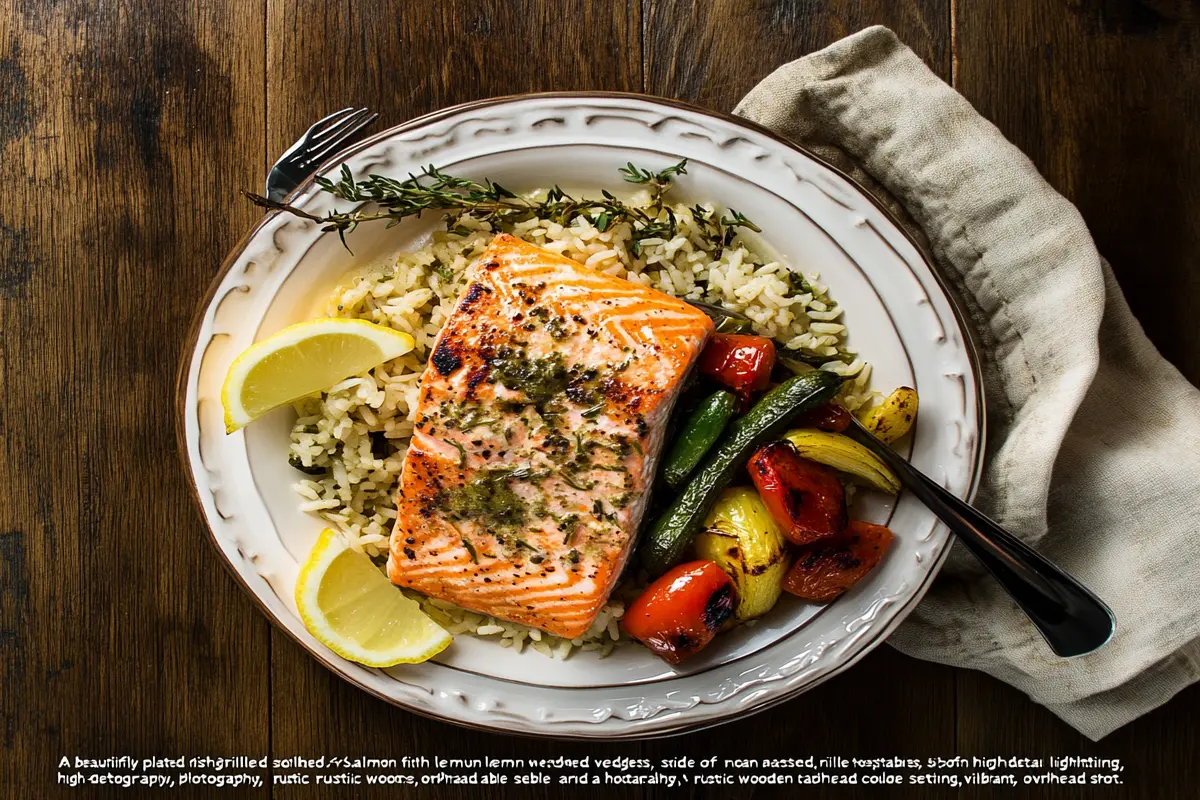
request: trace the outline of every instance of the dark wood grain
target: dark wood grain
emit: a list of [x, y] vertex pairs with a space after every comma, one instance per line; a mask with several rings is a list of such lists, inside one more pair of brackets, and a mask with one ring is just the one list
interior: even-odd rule
[[0, 184], [0, 305], [4, 466], [0, 468], [0, 700], [4, 715], [0, 794], [11, 798], [49, 797], [61, 756], [265, 753], [267, 746], [266, 622], [223, 571], [190, 500], [175, 450], [171, 396], [182, 340], [198, 299], [225, 251], [256, 214], [227, 202], [244, 175], [256, 171], [262, 161], [262, 12], [254, 3], [125, 2], [0, 3]]
[[1195, 323], [1196, 302], [1200, 294], [1200, 271], [1195, 268], [1200, 250], [1200, 137], [1194, 130], [1200, 114], [1200, 6], [1190, 0], [1025, 0], [1018, 2], [959, 0], [957, 88], [1027, 154], [1054, 186], [1079, 207], [1102, 253], [1109, 259], [1134, 312], [1162, 353], [1195, 383], [1200, 383], [1200, 326]]
[[[1125, 759], [1127, 783], [1113, 798], [1194, 797], [1200, 688], [1094, 745], [1014, 690], [979, 674], [918, 662], [881, 647], [850, 672], [783, 706], [719, 728], [666, 740], [618, 744], [540, 741], [468, 731], [394, 708], [342, 682], [268, 624], [220, 566], [185, 490], [172, 435], [172, 381], [186, 324], [223, 254], [258, 215], [235, 192], [259, 186], [269, 162], [314, 119], [343, 105], [368, 105], [389, 125], [453, 103], [515, 92], [561, 89], [643, 90], [727, 110], [773, 68], [872, 23], [887, 24], [1032, 157], [1056, 188], [1078, 203], [1152, 338], [1195, 382], [1200, 376], [1200, 334], [1189, 313], [1200, 298], [1200, 135], [1193, 130], [1200, 105], [1200, 18], [1189, 0], [866, 0], [629, 0], [623, 3], [535, 0], [186, 0], [138, 0], [101, 4], [75, 0], [10, 0], [0, 4], [0, 443], [0, 797], [47, 797], [61, 755], [162, 754], [603, 756], [984, 755], [1107, 755]], [[388, 796], [473, 797], [481, 793], [444, 787]], [[345, 796], [314, 788], [258, 793], [288, 798]], [[1060, 798], [1086, 795], [1059, 790], [1005, 795]], [[721, 788], [687, 793], [700, 798], [743, 796]], [[669, 795], [647, 789], [621, 793], [638, 799]], [[896, 796], [940, 797], [923, 789]], [[754, 797], [794, 796], [766, 789]]]
[[[1044, 759], [1050, 756], [1089, 756], [1122, 759], [1125, 786], [1104, 788], [1104, 796], [1150, 800], [1193, 797], [1200, 771], [1194, 756], [1200, 744], [1195, 722], [1200, 712], [1200, 686], [1186, 690], [1169, 703], [1110, 735], [1099, 743], [1089, 741], [1042, 707], [1034, 705], [1019, 691], [981, 674], [963, 671], [958, 674], [958, 704], [957, 747], [960, 755], [985, 757], [1018, 755]], [[1101, 790], [1060, 787], [1029, 788], [1021, 796], [1052, 799], [1095, 796]], [[994, 796], [990, 791], [966, 790], [962, 795], [974, 799]]]
[[951, 63], [950, 0], [756, 0], [646, 0], [644, 28], [646, 85], [648, 93], [685, 99], [728, 112], [756, 83], [778, 67], [872, 24], [888, 25], [940, 75], [949, 80]]
[[549, 3], [538, 0], [455, 0], [430, 3], [408, 0], [311, 3], [300, 0], [269, 0], [267, 119], [271, 152], [281, 152], [316, 118], [347, 105], [365, 105], [382, 113], [382, 125], [394, 125], [429, 111], [480, 98], [534, 91], [569, 90], [641, 91], [640, 9], [635, 3], [570, 1]]

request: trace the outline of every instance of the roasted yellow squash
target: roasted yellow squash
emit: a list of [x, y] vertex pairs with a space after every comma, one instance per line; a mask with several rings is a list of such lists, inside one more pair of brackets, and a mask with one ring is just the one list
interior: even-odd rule
[[914, 423], [918, 409], [918, 394], [913, 388], [901, 387], [895, 390], [880, 404], [872, 408], [862, 416], [861, 421], [868, 430], [884, 443], [890, 444], [900, 439], [908, 433]]
[[694, 538], [696, 557], [713, 561], [732, 578], [737, 589], [736, 619], [740, 621], [762, 616], [774, 606], [782, 592], [782, 582], [790, 564], [783, 536], [756, 491], [748, 486], [725, 489], [705, 521], [705, 529]]

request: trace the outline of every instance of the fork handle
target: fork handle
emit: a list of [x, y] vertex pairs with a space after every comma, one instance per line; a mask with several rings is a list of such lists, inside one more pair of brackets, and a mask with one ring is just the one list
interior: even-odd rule
[[904, 485], [950, 528], [1012, 597], [1033, 623], [1056, 654], [1063, 657], [1083, 655], [1094, 651], [1110, 640], [1115, 628], [1115, 617], [1105, 604], [1081, 583], [985, 515], [930, 479], [855, 421], [845, 432], [884, 460]]

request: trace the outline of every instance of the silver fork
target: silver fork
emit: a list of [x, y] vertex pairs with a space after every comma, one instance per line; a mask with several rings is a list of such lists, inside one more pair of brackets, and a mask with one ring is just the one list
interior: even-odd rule
[[1056, 654], [1062, 657], [1075, 657], [1095, 651], [1108, 642], [1114, 634], [1116, 620], [1112, 611], [1084, 585], [986, 516], [926, 476], [871, 433], [851, 415], [851, 425], [843, 433], [870, 450], [892, 468], [903, 486], [910, 491], [950, 528], [1002, 586], [1030, 619]]
[[267, 198], [279, 203], [332, 154], [354, 138], [357, 134], [376, 120], [379, 115], [365, 108], [345, 108], [318, 121], [277, 160], [269, 172], [266, 183]]

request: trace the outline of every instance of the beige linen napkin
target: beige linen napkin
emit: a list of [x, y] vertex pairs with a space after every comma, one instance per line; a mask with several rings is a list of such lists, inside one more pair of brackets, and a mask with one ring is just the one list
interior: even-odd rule
[[1056, 658], [1014, 604], [958, 543], [932, 590], [889, 641], [908, 655], [986, 672], [1018, 688], [1094, 740], [1160, 705], [1200, 676], [1200, 393], [1159, 355], [1136, 322], [1077, 210], [1045, 182], [1028, 159], [886, 28], [873, 27], [780, 68], [758, 85], [735, 111], [844, 164], [852, 161], [896, 199], [924, 232], [938, 266], [961, 296], [981, 345], [988, 409], [988, 455], [977, 505], [1084, 582], [1111, 606], [1118, 620], [1114, 640], [1095, 654], [1068, 660]]

